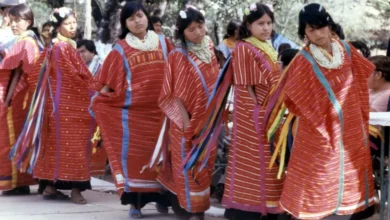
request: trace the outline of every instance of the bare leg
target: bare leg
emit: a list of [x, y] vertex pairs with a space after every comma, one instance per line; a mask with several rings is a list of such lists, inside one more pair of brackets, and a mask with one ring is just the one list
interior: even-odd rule
[[71, 192], [71, 197], [72, 201], [76, 204], [86, 204], [87, 202], [86, 200], [82, 195], [80, 190], [76, 188], [73, 188]]

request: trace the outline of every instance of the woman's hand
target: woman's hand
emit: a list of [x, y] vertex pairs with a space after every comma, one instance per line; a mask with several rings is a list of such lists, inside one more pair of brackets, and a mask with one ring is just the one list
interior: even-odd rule
[[113, 88], [112, 90], [108, 85], [105, 85], [100, 91], [100, 93], [105, 93], [114, 92]]
[[182, 130], [184, 133], [185, 129], [186, 131], [190, 123], [190, 120], [188, 116], [187, 118], [183, 118], [183, 126]]
[[185, 107], [185, 106], [182, 100], [178, 98], [176, 98], [176, 102], [179, 108], [180, 113], [182, 118], [183, 124], [182, 131], [184, 132], [188, 127], [190, 123], [190, 115], [186, 108]]

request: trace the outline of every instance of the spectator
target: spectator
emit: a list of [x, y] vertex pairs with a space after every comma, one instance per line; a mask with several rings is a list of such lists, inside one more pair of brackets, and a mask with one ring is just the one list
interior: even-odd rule
[[156, 16], [151, 16], [151, 21], [153, 25], [154, 31], [158, 34], [163, 34], [162, 29], [163, 22], [162, 22], [161, 18], [160, 18]]
[[280, 45], [278, 49], [278, 54], [281, 54], [284, 50], [291, 49], [291, 45], [288, 43], [284, 43], [280, 44]]
[[43, 43], [45, 47], [50, 45], [51, 41], [52, 34], [51, 36], [52, 29], [53, 27], [51, 22], [49, 22], [51, 21], [45, 22], [42, 27], [41, 34], [40, 33], [42, 42]]
[[102, 64], [102, 61], [98, 55], [96, 51], [96, 48], [94, 42], [90, 40], [81, 40], [77, 42], [77, 49], [79, 53], [80, 53], [82, 58], [88, 67], [93, 76], [94, 75], [96, 74], [100, 68]]
[[279, 47], [283, 44], [288, 44], [294, 49], [299, 49], [298, 45], [297, 45], [293, 42], [285, 37], [279, 34], [273, 30], [271, 36], [272, 44], [275, 50], [278, 51], [279, 51]]

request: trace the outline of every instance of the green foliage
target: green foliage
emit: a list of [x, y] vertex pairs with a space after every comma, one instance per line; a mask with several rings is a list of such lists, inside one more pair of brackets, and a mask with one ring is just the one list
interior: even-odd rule
[[32, 9], [34, 13], [35, 21], [34, 21], [36, 28], [37, 26], [40, 30], [42, 26], [42, 25], [49, 20], [49, 14], [51, 13], [52, 9], [46, 2], [42, 1], [29, 1], [29, 5]]

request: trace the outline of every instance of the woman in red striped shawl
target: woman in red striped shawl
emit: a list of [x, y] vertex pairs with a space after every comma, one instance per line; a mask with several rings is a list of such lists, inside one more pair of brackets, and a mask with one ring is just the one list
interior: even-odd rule
[[279, 201], [282, 191], [284, 175], [277, 179], [277, 166], [268, 167], [271, 160], [270, 144], [265, 140], [265, 134], [262, 128], [265, 111], [262, 105], [271, 89], [278, 81], [280, 73], [277, 63], [277, 54], [272, 45], [267, 42], [271, 35], [274, 18], [272, 11], [265, 4], [255, 3], [245, 9], [245, 17], [240, 29], [240, 36], [241, 42], [237, 44], [232, 54], [233, 81], [234, 91], [234, 105], [232, 142], [229, 153], [224, 195], [222, 203], [226, 208], [225, 217], [231, 220], [246, 219], [259, 219], [263, 216], [267, 216], [267, 219], [275, 217], [284, 211], [279, 205]]
[[36, 182], [31, 175], [18, 172], [15, 165], [8, 159], [9, 153], [12, 147], [21, 131], [27, 112], [31, 94], [28, 93], [28, 72], [36, 62], [39, 57], [42, 47], [37, 36], [31, 29], [34, 24], [34, 16], [32, 10], [27, 6], [23, 4], [14, 7], [8, 12], [11, 19], [11, 25], [13, 32], [17, 37], [15, 44], [6, 52], [3, 60], [0, 65], [0, 158], [0, 190], [2, 190], [4, 195], [8, 195], [29, 193], [29, 185], [35, 184]]
[[149, 16], [143, 5], [137, 2], [128, 2], [122, 9], [120, 17], [122, 32], [120, 39], [106, 58], [101, 70], [95, 77], [96, 90], [100, 92], [92, 99], [92, 109], [96, 117], [96, 121], [100, 128], [103, 144], [108, 156], [113, 176], [121, 201], [123, 205], [130, 205], [129, 218], [139, 218], [143, 216], [141, 210], [148, 202], [157, 202], [159, 212], [168, 212], [167, 205], [169, 205], [161, 194], [162, 186], [156, 179], [158, 173], [154, 170], [147, 169], [143, 170], [143, 167], [151, 158], [157, 142], [160, 130], [160, 126], [164, 115], [158, 105], [158, 99], [163, 81], [167, 54], [172, 48], [169, 42], [163, 35], [159, 35], [149, 29], [152, 27]]
[[[210, 205], [210, 187], [216, 152], [216, 145], [212, 146], [204, 162], [206, 166], [199, 172], [200, 166], [196, 167], [196, 175], [194, 176], [191, 170], [183, 172], [183, 168], [182, 164], [192, 149], [192, 136], [198, 124], [205, 112], [207, 104], [217, 78], [219, 70], [219, 66], [213, 50], [213, 43], [206, 35], [204, 15], [191, 7], [186, 10], [181, 11], [176, 24], [177, 28], [176, 37], [181, 43], [181, 47], [178, 48], [168, 56], [168, 66], [166, 72], [162, 90], [160, 95], [159, 104], [162, 110], [172, 122], [170, 130], [170, 159], [159, 176], [158, 180], [171, 192], [177, 196], [180, 206], [185, 209], [184, 214], [191, 219], [203, 219], [205, 211], [209, 209]], [[173, 210], [178, 213], [178, 209]]]
[[[280, 116], [284, 116], [287, 107], [289, 114], [285, 122], [279, 139], [274, 142], [283, 143], [290, 142], [292, 149], [280, 203], [283, 209], [300, 219], [367, 219], [374, 210], [374, 185], [370, 153], [369, 138], [369, 96], [367, 80], [376, 67], [346, 42], [332, 39], [330, 33], [333, 22], [332, 18], [323, 6], [314, 3], [306, 6], [299, 12], [299, 25], [298, 34], [301, 39], [306, 41], [307, 45], [297, 55], [283, 75], [279, 85], [273, 94], [268, 100], [266, 120], [270, 122], [267, 130], [270, 138], [277, 130]], [[283, 159], [286, 151], [285, 144], [275, 146], [275, 155], [280, 155], [281, 160], [280, 165], [283, 172]]]
[[50, 18], [54, 26], [54, 38], [51, 46], [45, 49], [36, 64], [30, 72], [30, 80], [33, 87], [33, 95], [29, 113], [21, 134], [11, 152], [11, 156], [15, 158], [21, 171], [33, 173], [34, 177], [40, 180], [40, 184], [45, 185], [43, 199], [68, 199], [68, 197], [56, 190], [71, 190], [71, 200], [77, 204], [85, 204], [86, 200], [80, 193], [85, 190], [91, 189], [90, 181], [89, 160], [92, 151], [89, 147], [91, 132], [91, 118], [88, 112], [89, 101], [88, 86], [92, 78], [91, 74], [76, 50], [76, 43], [72, 39], [76, 36], [77, 24], [77, 16], [70, 8], [64, 8], [55, 9]]

